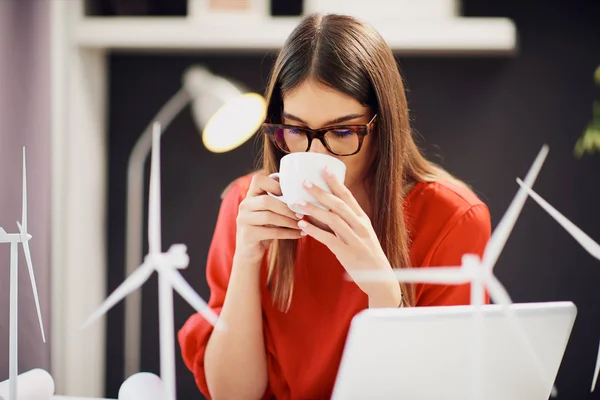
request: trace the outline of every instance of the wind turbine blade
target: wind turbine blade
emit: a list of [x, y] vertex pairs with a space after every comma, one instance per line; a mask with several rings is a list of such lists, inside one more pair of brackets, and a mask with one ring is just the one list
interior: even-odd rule
[[597, 382], [600, 370], [600, 345], [599, 347], [597, 357], [594, 374], [591, 390], [591, 392], [594, 392], [596, 387]]
[[22, 185], [22, 217], [21, 221], [23, 228], [26, 234], [28, 231], [28, 227], [27, 204], [27, 192], [26, 169], [26, 160], [25, 147], [23, 147], [23, 172], [22, 170], [23, 175], [22, 180], [23, 180]]
[[156, 122], [153, 125], [151, 164], [149, 198], [148, 232], [149, 236], [149, 254], [161, 253], [161, 198], [160, 175], [160, 147], [161, 127], [160, 123]]
[[[415, 268], [396, 268], [392, 270], [394, 275], [399, 282], [427, 283], [438, 284], [457, 284], [468, 283], [471, 277], [460, 267], [417, 267]], [[389, 271], [357, 271], [351, 273], [351, 279], [357, 282], [366, 281], [386, 281], [390, 279]]]
[[203, 315], [205, 319], [213, 325], [216, 325], [218, 321], [218, 316], [208, 305], [195, 291], [187, 281], [182, 276], [178, 271], [170, 267], [160, 267], [160, 275], [165, 277], [171, 284], [174, 290], [178, 292], [195, 310]]
[[485, 285], [491, 297], [495, 304], [501, 305], [507, 308], [513, 303], [506, 289], [498, 279], [495, 275], [489, 275], [485, 280]]
[[[485, 249], [482, 259], [484, 265], [492, 270], [511, 232], [527, 199], [527, 193], [520, 189], [513, 199], [509, 207], [494, 231]], [[547, 145], [544, 145], [538, 154], [527, 174], [525, 180], [530, 188], [532, 187], [547, 156], [549, 149]]]
[[588, 252], [597, 259], [600, 260], [600, 245], [596, 242], [578, 227], [569, 220], [561, 213], [552, 206], [522, 181], [517, 178], [517, 183], [551, 216]]
[[[35, 303], [38, 319], [43, 341], [44, 343], [46, 342], [45, 335], [42, 318], [41, 310], [39, 301], [38, 292], [33, 269], [32, 262], [28, 240], [22, 240], [22, 244], [25, 256], [32, 288]], [[21, 224], [17, 222], [18, 227], [22, 238], [24, 238], [26, 234], [24, 228]]]
[[140, 287], [149, 278], [153, 271], [153, 266], [149, 263], [144, 263], [131, 274], [122, 284], [117, 287], [103, 303], [88, 319], [81, 328], [84, 329], [104, 314], [120, 301], [132, 292]]
[[485, 284], [494, 303], [501, 305], [504, 314], [508, 320], [515, 335], [524, 351], [528, 353], [531, 358], [540, 378], [544, 382], [552, 386], [553, 397], [555, 397], [556, 389], [553, 384], [553, 380], [549, 376], [548, 372], [536, 353], [530, 339], [517, 317], [514, 311], [510, 306], [513, 303], [506, 289], [494, 275], [488, 275], [485, 279]]

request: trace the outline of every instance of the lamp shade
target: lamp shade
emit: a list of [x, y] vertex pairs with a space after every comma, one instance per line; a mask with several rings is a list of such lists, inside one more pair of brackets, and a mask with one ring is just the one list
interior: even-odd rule
[[236, 148], [246, 142], [260, 127], [266, 116], [266, 103], [263, 96], [248, 91], [240, 84], [213, 74], [204, 67], [194, 66], [185, 72], [183, 82], [184, 87], [192, 100], [191, 107], [192, 115], [202, 134], [202, 141], [208, 150], [217, 153], [227, 152]]

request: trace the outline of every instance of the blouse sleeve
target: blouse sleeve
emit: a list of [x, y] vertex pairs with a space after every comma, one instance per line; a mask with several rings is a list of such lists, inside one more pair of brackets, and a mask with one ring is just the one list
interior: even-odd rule
[[[481, 257], [487, 243], [491, 236], [491, 222], [488, 208], [482, 203], [471, 207], [460, 216], [452, 222], [450, 229], [444, 231], [444, 237], [439, 241], [433, 252], [429, 266], [460, 266], [464, 254], [475, 254]], [[458, 285], [442, 285], [424, 284], [417, 285], [416, 296], [416, 306], [434, 306], [465, 305], [470, 304], [470, 284]], [[490, 301], [486, 292], [486, 303]]]
[[[236, 240], [236, 221], [239, 205], [242, 199], [240, 186], [239, 182], [230, 187], [222, 201], [212, 241], [209, 249], [206, 270], [207, 281], [210, 289], [210, 298], [208, 304], [216, 313], [220, 314], [224, 301], [232, 266]], [[185, 365], [193, 373], [197, 386], [205, 396], [210, 397], [205, 377], [204, 357], [208, 341], [214, 327], [197, 312], [189, 318], [178, 333], [178, 340]]]

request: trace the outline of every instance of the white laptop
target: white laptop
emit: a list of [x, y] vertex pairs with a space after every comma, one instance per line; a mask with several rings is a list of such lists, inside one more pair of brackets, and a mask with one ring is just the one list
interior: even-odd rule
[[[333, 392], [333, 399], [419, 399], [469, 400], [473, 398], [472, 373], [473, 315], [471, 306], [450, 306], [389, 309], [367, 309], [356, 315], [352, 321]], [[482, 318], [484, 355], [481, 362], [481, 392], [484, 400], [548, 400], [577, 314], [576, 306], [571, 302], [511, 304], [539, 359], [553, 382], [544, 382], [539, 376], [534, 364], [498, 305], [484, 305]]]

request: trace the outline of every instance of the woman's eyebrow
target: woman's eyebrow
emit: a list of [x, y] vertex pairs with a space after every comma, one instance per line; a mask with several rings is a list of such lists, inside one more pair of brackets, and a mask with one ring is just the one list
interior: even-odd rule
[[282, 114], [283, 118], [291, 120], [302, 123], [302, 124], [307, 125], [305, 121], [304, 121], [300, 118], [288, 113], [284, 111]]
[[[329, 121], [323, 125], [327, 126], [344, 122], [360, 118], [364, 116], [364, 114], [348, 114], [350, 115], [343, 116], [330, 121]], [[287, 119], [299, 122], [305, 125], [309, 125], [307, 123], [300, 118], [293, 115], [284, 111], [281, 115], [286, 119]]]

